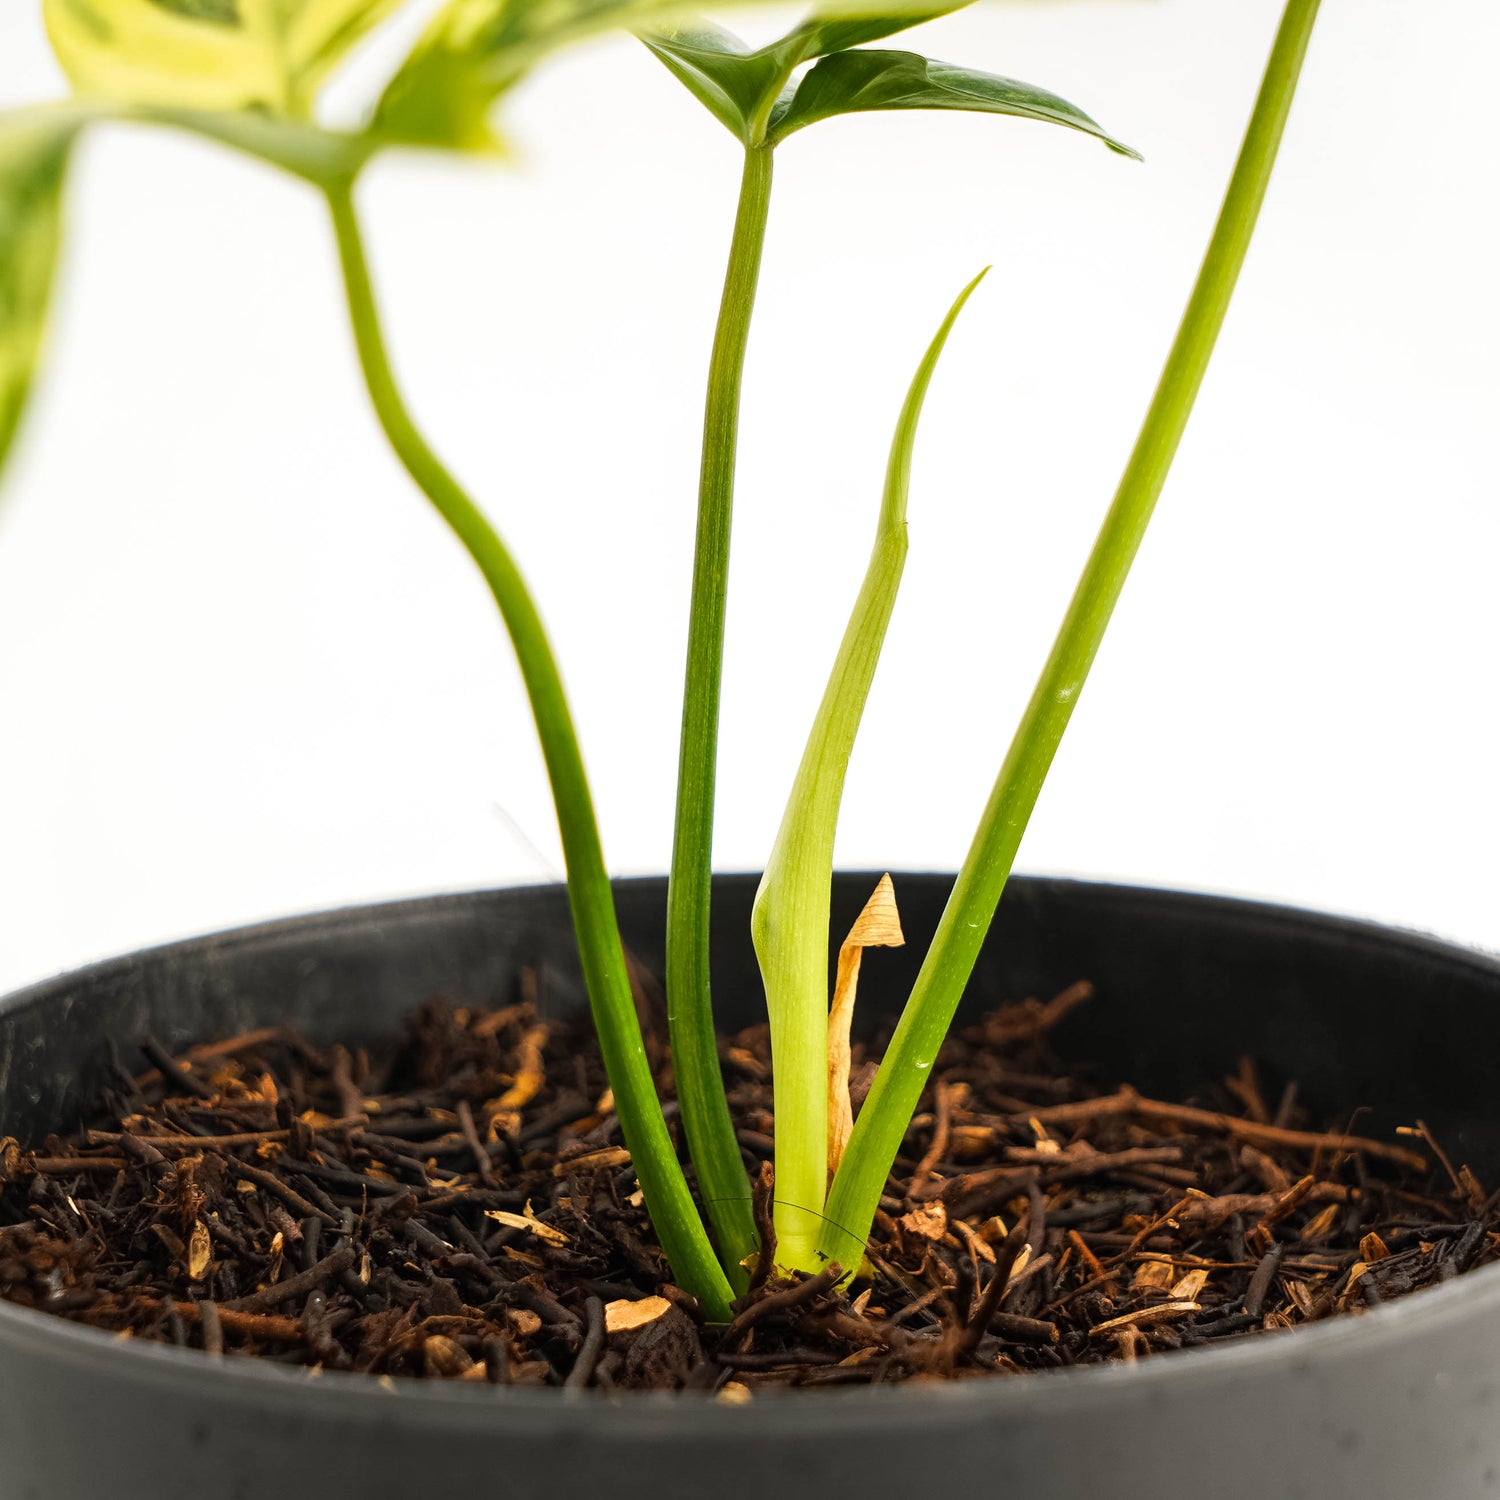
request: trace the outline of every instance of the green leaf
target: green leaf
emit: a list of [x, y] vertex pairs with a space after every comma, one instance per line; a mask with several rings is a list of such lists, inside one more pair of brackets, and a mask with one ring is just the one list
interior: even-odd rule
[[729, 32], [701, 19], [681, 25], [640, 32], [640, 39], [707, 108], [740, 139], [748, 141], [753, 121], [768, 97], [774, 99], [785, 79], [776, 59], [767, 48], [753, 52]]
[[809, 736], [752, 911], [752, 935], [764, 982], [776, 1070], [776, 1216], [778, 1264], [815, 1271], [828, 1159], [827, 1107], [828, 951], [833, 846], [847, 767], [899, 589], [907, 551], [907, 499], [917, 426], [935, 368], [958, 316], [986, 272], [981, 272], [959, 295], [927, 349], [905, 398], [892, 443], [874, 549]]
[[843, 15], [822, 10], [796, 28], [772, 47], [791, 67], [833, 53], [864, 45], [967, 7], [974, 0], [956, 0], [956, 3], [923, 6], [889, 13]]
[[771, 120], [770, 139], [777, 143], [798, 129], [833, 116], [859, 112], [914, 109], [956, 110], [998, 114], [1064, 125], [1097, 137], [1116, 152], [1139, 159], [1133, 150], [1112, 138], [1089, 116], [1051, 92], [1007, 78], [933, 60], [905, 51], [860, 50], [834, 53], [820, 60], [777, 106]]
[[764, 135], [765, 126], [790, 77], [800, 65], [828, 52], [876, 40], [971, 4], [972, 0], [900, 13], [848, 18], [818, 13], [775, 42], [751, 50], [732, 33], [699, 18], [639, 32], [640, 39], [703, 104], [745, 144], [753, 144]]
[[[729, 37], [706, 23], [686, 18], [692, 7], [679, 0], [447, 0], [389, 85], [376, 111], [376, 129], [389, 142], [475, 151], [494, 151], [500, 148], [487, 120], [493, 104], [549, 52], [612, 28], [639, 31], [682, 18], [684, 32]], [[887, 19], [879, 22], [868, 17], [869, 0], [828, 0], [808, 27], [835, 26], [842, 19], [864, 16], [863, 25], [889, 28], [866, 33], [868, 40], [957, 7], [912, 1], [886, 0], [877, 13]], [[811, 33], [801, 41], [802, 61], [817, 54], [818, 39]], [[724, 56], [746, 56], [739, 43], [734, 43]], [[709, 105], [724, 120], [724, 100]], [[710, 69], [720, 68], [718, 60], [708, 60]]]
[[4, 463], [29, 393], [41, 349], [61, 235], [62, 192], [70, 151], [78, 130], [78, 120], [67, 115], [28, 111], [0, 117], [0, 468]]
[[53, 48], [78, 93], [123, 102], [200, 110], [256, 108], [296, 119], [309, 118], [318, 87], [350, 48], [405, 0], [44, 0], [44, 16]]

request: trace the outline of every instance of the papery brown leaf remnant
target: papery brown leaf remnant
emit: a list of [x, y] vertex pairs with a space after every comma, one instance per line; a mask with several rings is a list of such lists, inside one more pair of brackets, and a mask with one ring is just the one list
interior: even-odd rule
[[211, 1263], [211, 1242], [208, 1227], [200, 1220], [194, 1223], [190, 1236], [187, 1257], [187, 1267], [189, 1276], [192, 1280], [201, 1281], [206, 1275]]
[[888, 873], [883, 875], [839, 950], [835, 988], [828, 1024], [828, 1170], [830, 1178], [836, 1173], [853, 1128], [853, 1112], [849, 1086], [851, 1059], [850, 1037], [852, 1019], [863, 949], [876, 946], [897, 947], [905, 944], [891, 878]]

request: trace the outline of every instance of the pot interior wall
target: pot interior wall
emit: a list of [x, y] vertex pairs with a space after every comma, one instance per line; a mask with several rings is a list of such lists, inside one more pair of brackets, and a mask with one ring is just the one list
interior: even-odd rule
[[[1485, 1181], [1500, 1178], [1500, 1051], [1492, 1032], [1496, 961], [1405, 934], [1261, 905], [1132, 888], [1021, 878], [1011, 881], [959, 1018], [1029, 995], [1048, 997], [1079, 978], [1093, 980], [1098, 994], [1059, 1028], [1057, 1046], [1073, 1065], [1165, 1097], [1184, 1098], [1249, 1054], [1259, 1062], [1268, 1093], [1293, 1078], [1316, 1123], [1346, 1129], [1357, 1106], [1359, 1131], [1379, 1135], [1421, 1116]], [[514, 998], [520, 968], [543, 964], [547, 1006], [557, 1014], [583, 1005], [563, 891], [553, 887], [428, 899], [300, 919], [184, 943], [109, 963], [14, 996], [0, 1008], [0, 1132], [25, 1140], [76, 1126], [114, 1066], [139, 1069], [138, 1039], [148, 1032], [170, 1047], [288, 1019], [316, 1037], [366, 1040], [391, 1033], [406, 1013], [434, 994], [460, 1004], [500, 1004]], [[896, 876], [908, 947], [871, 955], [862, 977], [859, 1026], [872, 1032], [899, 1007], [938, 920], [950, 882], [945, 876]], [[715, 1003], [721, 1026], [734, 1029], [764, 1016], [764, 1004], [747, 932], [755, 878], [730, 875], [716, 880], [714, 918]], [[656, 973], [662, 962], [664, 881], [640, 879], [617, 886], [622, 930], [632, 951]], [[873, 886], [874, 875], [841, 875], [835, 882], [833, 931], [844, 933]]]

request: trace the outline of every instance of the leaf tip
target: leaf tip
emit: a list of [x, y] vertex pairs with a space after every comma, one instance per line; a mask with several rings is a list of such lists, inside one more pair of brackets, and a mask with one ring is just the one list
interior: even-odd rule
[[874, 891], [851, 928], [845, 946], [869, 947], [878, 946], [904, 946], [905, 940], [899, 917], [892, 877], [887, 873], [882, 875]]

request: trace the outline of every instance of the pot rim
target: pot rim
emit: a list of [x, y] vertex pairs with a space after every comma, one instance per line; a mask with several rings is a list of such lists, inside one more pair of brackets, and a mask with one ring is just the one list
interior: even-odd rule
[[[767, 1434], [809, 1432], [835, 1418], [850, 1431], [907, 1417], [926, 1426], [987, 1416], [1021, 1421], [1040, 1404], [1066, 1400], [1083, 1410], [1125, 1396], [1146, 1403], [1164, 1400], [1185, 1381], [1214, 1383], [1265, 1370], [1279, 1377], [1318, 1356], [1362, 1361], [1388, 1358], [1413, 1328], [1437, 1335], [1483, 1312], [1500, 1312], [1500, 1263], [1385, 1304], [1306, 1327], [1222, 1345], [1157, 1353], [1133, 1365], [1106, 1364], [1033, 1372], [1022, 1378], [818, 1391], [759, 1391], [749, 1407], [728, 1406], [705, 1393], [558, 1391], [374, 1378], [345, 1372], [308, 1374], [247, 1356], [213, 1361], [200, 1352], [110, 1334], [0, 1300], [0, 1340], [163, 1389], [205, 1394], [204, 1374], [214, 1363], [213, 1394], [284, 1411], [337, 1411], [440, 1428], [515, 1428], [564, 1434], [582, 1426], [620, 1438], [657, 1436], [680, 1415], [692, 1410], [695, 1434], [742, 1433], [748, 1410], [771, 1424]], [[123, 966], [192, 949], [231, 949], [336, 928], [346, 935], [362, 926], [419, 920], [434, 909], [483, 903], [498, 894], [520, 901], [556, 900], [560, 884], [498, 888], [351, 906], [248, 925], [159, 945], [87, 966], [0, 997], [0, 1015], [48, 1003]], [[1169, 899], [1203, 917], [1297, 929], [1419, 952], [1431, 962], [1500, 979], [1500, 958], [1401, 928], [1274, 903], [1118, 883], [1017, 876], [1017, 886], [1085, 888], [1148, 906]], [[617, 886], [639, 888], [663, 884], [660, 876], [618, 880]]]

